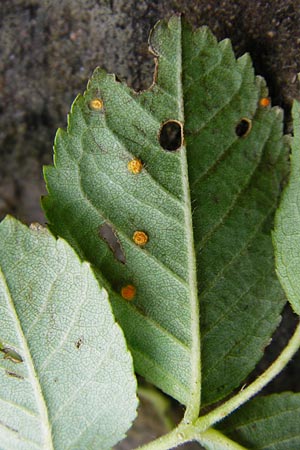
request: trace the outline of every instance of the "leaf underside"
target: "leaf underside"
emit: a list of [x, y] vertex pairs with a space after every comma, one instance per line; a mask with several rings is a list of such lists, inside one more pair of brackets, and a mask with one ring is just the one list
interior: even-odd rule
[[[67, 131], [58, 130], [55, 142], [54, 167], [46, 167], [45, 174], [49, 195], [42, 201], [52, 230], [70, 242], [81, 256], [94, 264], [103, 283], [108, 290], [116, 318], [123, 328], [138, 372], [183, 404], [188, 404], [192, 388], [191, 375], [198, 336], [194, 303], [200, 301], [201, 316], [202, 380], [203, 404], [211, 403], [223, 397], [239, 385], [254, 367], [279, 322], [284, 296], [275, 275], [270, 231], [281, 183], [286, 171], [286, 148], [282, 136], [282, 113], [280, 109], [260, 106], [259, 99], [268, 95], [263, 78], [254, 76], [250, 58], [246, 55], [236, 60], [228, 39], [218, 43], [206, 27], [193, 31], [179, 16], [158, 23], [150, 37], [150, 47], [157, 61], [154, 83], [147, 91], [137, 93], [101, 69], [96, 69], [85, 94], [75, 100], [69, 118]], [[184, 144], [176, 151], [164, 150], [160, 131], [167, 121], [177, 121], [184, 126]], [[126, 258], [125, 262], [117, 259], [105, 241], [99, 235], [99, 228], [107, 222], [114, 230]], [[136, 297], [127, 303], [120, 295], [121, 287], [128, 284], [136, 286]], [[132, 237], [136, 230], [144, 231], [150, 240], [143, 246], [136, 245]], [[128, 163], [135, 158], [141, 160], [144, 166], [139, 174], [128, 171]], [[244, 136], [238, 136], [242, 120], [252, 126]], [[91, 108], [91, 100], [103, 100], [103, 108]], [[196, 285], [191, 282], [194, 270], [197, 274], [198, 301], [195, 294]], [[192, 218], [193, 233], [188, 224]]]
[[275, 250], [277, 272], [281, 283], [286, 293], [288, 299], [296, 314], [300, 315], [300, 219], [300, 186], [299, 182], [300, 160], [300, 103], [295, 100], [292, 111], [293, 119], [294, 136], [292, 140], [291, 169], [291, 173], [288, 184], [284, 192], [280, 206], [276, 214], [275, 227], [273, 238]]
[[299, 427], [300, 419], [300, 394], [285, 392], [287, 393], [276, 394], [264, 397], [259, 397], [251, 401], [222, 422], [220, 426], [221, 431], [229, 437], [248, 449], [263, 450], [298, 450], [300, 447], [300, 431]]
[[61, 238], [57, 241], [46, 229], [38, 226], [31, 230], [11, 218], [6, 218], [0, 225], [1, 250], [0, 257], [0, 380], [0, 447], [4, 450], [73, 450], [80, 448], [99, 449], [109, 449], [123, 437], [135, 416], [136, 406], [136, 386], [131, 357], [127, 350], [124, 338], [119, 326], [115, 323], [105, 290], [99, 286], [88, 264], [80, 262], [73, 250]]

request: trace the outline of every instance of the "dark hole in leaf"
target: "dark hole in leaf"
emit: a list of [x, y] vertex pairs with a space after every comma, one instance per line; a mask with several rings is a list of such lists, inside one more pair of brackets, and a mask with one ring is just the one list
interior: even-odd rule
[[250, 120], [246, 118], [242, 118], [235, 128], [236, 135], [239, 137], [244, 137], [248, 135], [251, 129], [252, 125], [251, 120]]
[[115, 259], [124, 264], [126, 263], [125, 253], [124, 252], [115, 231], [112, 226], [108, 223], [104, 223], [99, 229], [99, 234], [102, 239], [106, 242], [110, 249], [113, 252]]
[[169, 120], [163, 124], [160, 130], [159, 137], [159, 142], [161, 146], [164, 150], [171, 151], [176, 151], [182, 146], [183, 142], [183, 128], [181, 123], [177, 121], [173, 120]]
[[2, 347], [0, 343], [0, 352], [4, 353], [4, 359], [8, 359], [13, 362], [16, 363], [21, 363], [23, 362], [23, 358], [13, 349], [8, 347]]

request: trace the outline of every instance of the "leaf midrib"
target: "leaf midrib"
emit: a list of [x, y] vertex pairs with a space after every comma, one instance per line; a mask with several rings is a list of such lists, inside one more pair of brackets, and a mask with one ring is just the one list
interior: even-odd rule
[[[183, 421], [190, 422], [197, 419], [199, 415], [201, 400], [201, 359], [200, 336], [200, 313], [197, 282], [197, 269], [192, 217], [191, 200], [188, 171], [187, 150], [185, 146], [180, 150], [183, 185], [184, 211], [185, 226], [187, 239], [188, 263], [188, 282], [190, 289], [191, 334], [192, 339], [191, 348], [191, 369], [190, 392], [190, 397]], [[180, 38], [178, 48], [180, 63], [178, 78], [178, 92], [180, 120], [185, 124], [183, 87], [183, 69], [182, 64], [183, 60], [182, 56], [183, 48], [182, 25], [180, 18]]]

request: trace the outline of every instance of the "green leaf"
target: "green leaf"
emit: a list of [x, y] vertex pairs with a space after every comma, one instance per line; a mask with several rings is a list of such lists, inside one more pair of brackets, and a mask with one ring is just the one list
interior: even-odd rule
[[[211, 403], [223, 397], [237, 387], [255, 366], [280, 319], [280, 312], [285, 300], [275, 274], [270, 230], [282, 179], [286, 171], [286, 147], [282, 138], [282, 113], [280, 109], [260, 106], [259, 99], [268, 95], [264, 81], [259, 77], [255, 78], [250, 58], [246, 55], [236, 61], [229, 40], [218, 43], [206, 27], [193, 31], [178, 15], [167, 21], [159, 22], [150, 35], [150, 48], [157, 61], [154, 83], [147, 91], [137, 93], [101, 69], [96, 70], [84, 95], [77, 98], [72, 107], [67, 132], [59, 130], [55, 142], [54, 166], [44, 169], [49, 195], [43, 203], [52, 230], [69, 241], [81, 256], [94, 264], [103, 283], [108, 290], [115, 314], [124, 331], [133, 356], [136, 370], [150, 381], [184, 404], [196, 403], [199, 381], [199, 336], [198, 300], [201, 308], [202, 383], [203, 403]], [[130, 303], [120, 296], [122, 286], [134, 285], [137, 293]], [[137, 245], [133, 238], [136, 231], [147, 233], [148, 241], [142, 246]]]
[[294, 101], [292, 113], [293, 114], [294, 136], [292, 140], [291, 171], [289, 182], [284, 192], [280, 206], [276, 214], [275, 227], [273, 235], [273, 239], [275, 250], [277, 273], [289, 301], [296, 314], [300, 315], [300, 266], [299, 262], [300, 246], [300, 181], [299, 177], [300, 165], [300, 102]]
[[135, 416], [136, 404], [136, 384], [132, 368], [132, 361], [125, 344], [122, 332], [114, 320], [105, 290], [99, 286], [88, 264], [81, 262], [67, 243], [60, 239], [56, 240], [47, 230], [38, 225], [28, 228], [11, 218], [6, 218], [0, 225], [1, 252], [0, 257], [0, 379], [0, 446], [2, 450], [71, 449], [87, 448], [92, 449], [108, 449], [122, 438]]
[[264, 397], [259, 397], [251, 401], [222, 422], [219, 428], [229, 437], [248, 449], [281, 450], [299, 450], [300, 446], [300, 430], [299, 426], [300, 420], [300, 394], [290, 393], [286, 393], [276, 394]]

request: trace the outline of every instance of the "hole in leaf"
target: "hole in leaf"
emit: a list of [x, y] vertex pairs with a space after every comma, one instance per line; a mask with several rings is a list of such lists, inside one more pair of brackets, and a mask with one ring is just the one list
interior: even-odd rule
[[104, 223], [99, 229], [99, 234], [102, 239], [107, 243], [110, 249], [113, 252], [115, 259], [123, 264], [127, 263], [126, 262], [125, 254], [118, 238], [115, 231], [112, 226], [108, 223]]
[[246, 137], [249, 133], [252, 127], [252, 122], [250, 119], [246, 118], [242, 118], [235, 128], [236, 135], [239, 137]]
[[159, 141], [160, 145], [164, 150], [169, 151], [175, 151], [179, 149], [183, 144], [183, 127], [181, 122], [174, 120], [168, 120], [167, 122], [163, 123], [159, 133]]

